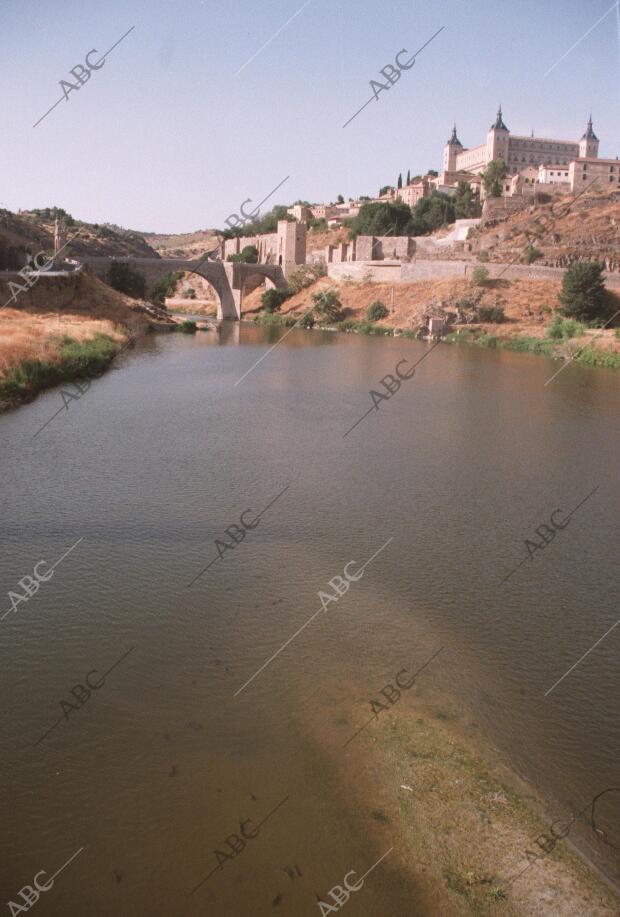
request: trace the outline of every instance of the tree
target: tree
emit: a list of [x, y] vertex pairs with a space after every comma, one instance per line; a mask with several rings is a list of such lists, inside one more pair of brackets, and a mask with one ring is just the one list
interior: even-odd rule
[[137, 299], [144, 299], [146, 295], [146, 280], [143, 274], [135, 270], [126, 262], [114, 261], [110, 267], [108, 274], [108, 284], [118, 291]]
[[412, 220], [410, 226], [411, 234], [416, 235], [428, 234], [438, 229], [445, 224], [454, 222], [455, 216], [455, 210], [454, 199], [450, 196], [434, 191], [430, 196], [421, 198], [412, 209]]
[[[251, 236], [268, 233], [272, 233], [277, 231], [277, 224], [279, 220], [286, 220], [290, 222], [294, 222], [295, 218], [287, 212], [289, 208], [285, 205], [276, 205], [267, 213], [262, 216], [258, 216], [254, 219], [234, 227], [219, 231], [219, 234], [225, 239], [244, 236]], [[248, 214], [252, 212], [249, 207], [245, 209]]]
[[454, 196], [455, 219], [478, 217], [481, 215], [481, 211], [479, 195], [474, 191], [469, 183], [465, 181], [459, 181], [456, 192]]
[[382, 301], [375, 301], [368, 307], [367, 314], [367, 319], [372, 322], [380, 320], [389, 316], [389, 311]]
[[228, 255], [227, 262], [256, 263], [258, 262], [258, 250], [255, 245], [249, 245], [244, 247], [239, 254]]
[[342, 316], [341, 303], [337, 291], [333, 288], [320, 291], [312, 294], [313, 309], [326, 321], [335, 322], [340, 320]]
[[561, 290], [558, 297], [563, 307], [561, 311], [563, 315], [585, 321], [592, 322], [606, 317], [607, 312], [604, 280], [602, 276], [603, 265], [595, 261], [583, 261], [574, 263], [564, 272]]
[[381, 197], [385, 194], [390, 190], [394, 191], [394, 187], [389, 185], [385, 185], [387, 186], [382, 186], [379, 191], [379, 197]]
[[349, 221], [349, 237], [354, 240], [359, 234], [380, 236], [389, 234], [394, 236], [410, 234], [411, 210], [404, 202], [399, 200], [376, 203], [369, 202], [362, 204], [358, 215]]
[[337, 197], [337, 203], [340, 204], [344, 203], [344, 198], [340, 193]]
[[500, 197], [502, 193], [501, 181], [506, 177], [506, 163], [501, 159], [495, 159], [490, 162], [485, 170], [482, 174], [482, 178], [485, 190], [488, 196], [495, 197]]
[[178, 271], [174, 272], [170, 272], [165, 275], [156, 282], [150, 294], [150, 301], [159, 306], [164, 307], [165, 303], [165, 298], [173, 296], [178, 282], [182, 276], [182, 272]]
[[261, 303], [267, 313], [272, 313], [280, 310], [282, 303], [291, 295], [288, 291], [276, 288], [272, 288], [264, 291], [261, 296]]
[[400, 189], [402, 188], [402, 173], [399, 173], [398, 179], [397, 182], [397, 188]]
[[411, 184], [410, 170], [408, 170], [407, 173], [406, 185], [409, 186], [410, 182]]

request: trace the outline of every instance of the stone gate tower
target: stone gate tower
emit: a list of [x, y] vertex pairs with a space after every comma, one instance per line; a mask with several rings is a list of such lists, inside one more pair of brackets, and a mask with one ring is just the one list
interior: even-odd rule
[[305, 223], [294, 221], [279, 220], [277, 226], [277, 262], [281, 267], [286, 278], [300, 265], [306, 263], [306, 241], [307, 227]]

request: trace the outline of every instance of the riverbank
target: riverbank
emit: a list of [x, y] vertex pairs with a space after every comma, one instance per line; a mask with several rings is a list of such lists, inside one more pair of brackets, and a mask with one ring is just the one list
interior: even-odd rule
[[[598, 329], [592, 329], [590, 334], [558, 341], [550, 338], [528, 336], [492, 334], [486, 325], [478, 325], [474, 327], [462, 327], [442, 338], [448, 343], [460, 343], [473, 344], [484, 347], [539, 354], [559, 360], [604, 368], [620, 369], [620, 350], [600, 349], [590, 343], [595, 337], [604, 335]], [[413, 339], [420, 339], [416, 332], [394, 328], [383, 324], [346, 319], [339, 323], [313, 326], [317, 330], [325, 330], [379, 336], [403, 337]], [[265, 314], [255, 316], [254, 321], [259, 324], [267, 326], [294, 327], [300, 319], [295, 317]], [[606, 336], [610, 339], [613, 331]]]
[[334, 695], [364, 696], [360, 686], [338, 684], [326, 704], [325, 715], [304, 724], [337, 777], [347, 807], [360, 821], [378, 855], [392, 847], [391, 863], [416, 889], [413, 911], [421, 916], [440, 914], [452, 917], [501, 914], [507, 917], [530, 917], [535, 914], [559, 917], [616, 917], [620, 910], [620, 897], [598, 872], [581, 858], [569, 836], [554, 843], [549, 825], [560, 835], [574, 813], [556, 812], [546, 819], [544, 800], [500, 758], [499, 754], [481, 738], [476, 722], [450, 699], [428, 688], [422, 677], [391, 710], [380, 710], [378, 716], [343, 752], [343, 745], [369, 713], [352, 716], [349, 709], [334, 703]]
[[[338, 283], [322, 278], [285, 301], [279, 313], [269, 314], [261, 310], [260, 291], [253, 292], [243, 303], [244, 317], [266, 325], [292, 326], [312, 309], [312, 293], [335, 288], [342, 306], [343, 320], [337, 323], [322, 323], [322, 329], [374, 335], [401, 336], [420, 339], [429, 314], [454, 313], [459, 308], [470, 313], [468, 323], [456, 325], [444, 338], [448, 343], [463, 343], [540, 354], [554, 359], [613, 369], [620, 368], [620, 336], [616, 328], [588, 328], [576, 322], [563, 321], [558, 311], [559, 284], [547, 281], [520, 280], [495, 282], [484, 288], [477, 287], [469, 281], [457, 280], [426, 281], [422, 283], [393, 285], [376, 283]], [[368, 322], [366, 315], [368, 307], [377, 300], [385, 305], [389, 315], [379, 322]], [[500, 322], [470, 321], [476, 309], [496, 310], [504, 320]], [[611, 311], [620, 310], [620, 297], [608, 292]]]
[[[518, 352], [534, 353], [560, 360], [604, 368], [620, 369], [620, 350], [602, 349], [594, 346], [594, 338], [598, 335], [604, 336], [598, 329], [591, 329], [591, 333], [561, 341], [552, 339], [510, 334], [506, 335], [495, 334], [486, 327], [480, 326], [475, 328], [462, 328], [447, 335], [444, 339], [449, 343], [459, 343], [472, 344], [483, 347], [503, 349]], [[607, 337], [610, 341], [614, 331], [607, 333]]]
[[42, 340], [40, 356], [31, 355], [9, 365], [0, 376], [0, 412], [31, 401], [42, 391], [58, 384], [92, 378], [102, 374], [121, 350], [121, 342], [117, 337], [97, 331], [93, 336], [79, 340], [66, 334], [51, 334]]
[[143, 334], [153, 328], [163, 327], [163, 323], [148, 315], [143, 304], [116, 291], [94, 277], [82, 273], [66, 278], [56, 277], [42, 278], [28, 290], [22, 290], [11, 303], [11, 288], [0, 275], [0, 301], [6, 304], [0, 311], [0, 412], [30, 401], [43, 390], [64, 382], [94, 377], [104, 372], [131, 336]]

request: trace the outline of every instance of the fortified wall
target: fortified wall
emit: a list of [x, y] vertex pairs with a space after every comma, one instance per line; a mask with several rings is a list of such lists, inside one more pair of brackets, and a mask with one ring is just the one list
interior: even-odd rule
[[225, 262], [229, 256], [239, 254], [247, 246], [255, 246], [258, 251], [258, 260], [260, 264], [269, 264], [281, 266], [286, 278], [300, 265], [306, 263], [306, 244], [307, 224], [282, 220], [278, 221], [276, 233], [234, 238], [223, 241], [220, 247], [220, 259]]
[[390, 259], [409, 260], [415, 253], [416, 244], [414, 238], [407, 236], [402, 237], [361, 235], [349, 242], [342, 242], [335, 246], [330, 245], [326, 246], [322, 259], [327, 264], [334, 263], [364, 261], [370, 260], [374, 261]]
[[[470, 279], [477, 263], [461, 261], [421, 260], [417, 259], [408, 264], [398, 261], [371, 261], [352, 263], [328, 264], [328, 277], [338, 280], [348, 278], [358, 281], [369, 279], [375, 282], [392, 283], [413, 283], [421, 281], [448, 278]], [[506, 264], [487, 262], [484, 266], [488, 271], [491, 279], [501, 276], [508, 279], [561, 280], [565, 269], [540, 265]], [[604, 272], [605, 282], [610, 289], [620, 290], [620, 273]]]

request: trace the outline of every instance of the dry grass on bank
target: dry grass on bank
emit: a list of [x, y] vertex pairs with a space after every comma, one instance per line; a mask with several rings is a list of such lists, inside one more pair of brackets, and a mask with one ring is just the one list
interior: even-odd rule
[[[146, 330], [150, 323], [139, 309], [139, 303], [119, 293], [89, 274], [81, 274], [70, 278], [45, 278], [28, 290], [20, 292], [14, 302], [0, 309], [0, 410], [31, 399], [38, 391], [73, 376], [96, 374], [102, 371], [131, 332]], [[0, 304], [8, 303], [12, 292], [6, 281], [0, 279]]]
[[99, 334], [105, 334], [120, 343], [127, 337], [116, 323], [105, 319], [89, 319], [76, 315], [33, 314], [7, 308], [0, 312], [0, 381], [11, 370], [28, 360], [53, 361], [58, 358], [60, 349], [59, 341], [66, 335], [82, 344]]

